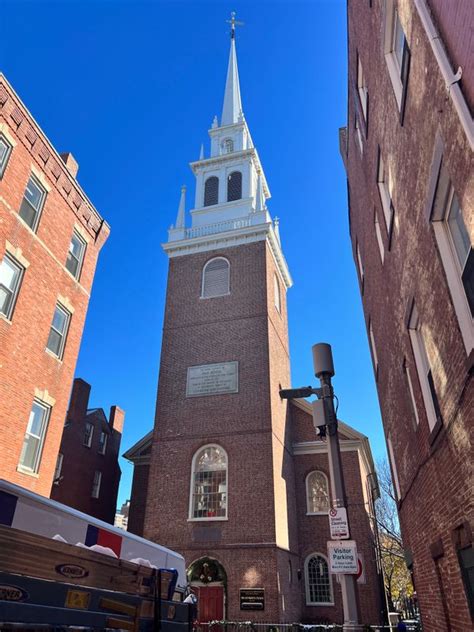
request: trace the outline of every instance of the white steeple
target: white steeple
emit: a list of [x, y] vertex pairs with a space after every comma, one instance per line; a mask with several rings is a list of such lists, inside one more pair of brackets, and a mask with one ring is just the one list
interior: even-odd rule
[[221, 121], [221, 126], [230, 125], [237, 123], [241, 114], [242, 110], [237, 60], [234, 35], [232, 36], [230, 50], [228, 67]]
[[185, 205], [186, 187], [184, 184], [181, 188], [181, 194], [179, 206], [177, 216], [175, 228], [180, 229], [184, 228], [185, 224]]

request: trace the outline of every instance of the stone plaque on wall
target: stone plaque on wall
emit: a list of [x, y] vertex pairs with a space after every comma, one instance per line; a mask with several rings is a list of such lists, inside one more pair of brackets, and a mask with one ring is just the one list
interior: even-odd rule
[[186, 397], [195, 397], [238, 392], [238, 361], [229, 362], [188, 367], [187, 374]]

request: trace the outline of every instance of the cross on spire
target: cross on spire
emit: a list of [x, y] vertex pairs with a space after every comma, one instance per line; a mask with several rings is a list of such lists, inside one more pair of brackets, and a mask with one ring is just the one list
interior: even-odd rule
[[231, 19], [225, 21], [231, 25], [231, 39], [235, 39], [235, 26], [243, 26], [245, 22], [237, 21], [235, 18], [236, 12], [232, 10], [231, 15]]

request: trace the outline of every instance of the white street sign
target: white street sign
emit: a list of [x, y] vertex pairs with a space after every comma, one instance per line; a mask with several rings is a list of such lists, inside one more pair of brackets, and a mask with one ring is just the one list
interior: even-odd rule
[[329, 569], [331, 573], [350, 574], [357, 574], [359, 569], [356, 542], [351, 540], [337, 542], [335, 541], [328, 541], [327, 544], [328, 549]]
[[346, 508], [342, 507], [340, 508], [336, 508], [330, 509], [329, 514], [329, 518], [330, 534], [331, 538], [337, 540], [342, 539], [346, 539], [350, 538], [350, 536]]

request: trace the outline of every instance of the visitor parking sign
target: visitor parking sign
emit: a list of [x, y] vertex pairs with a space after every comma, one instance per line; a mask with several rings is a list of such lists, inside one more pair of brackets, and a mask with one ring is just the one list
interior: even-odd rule
[[359, 569], [356, 542], [351, 540], [337, 542], [335, 541], [328, 541], [327, 545], [328, 551], [329, 569], [331, 573], [340, 574], [357, 574]]

